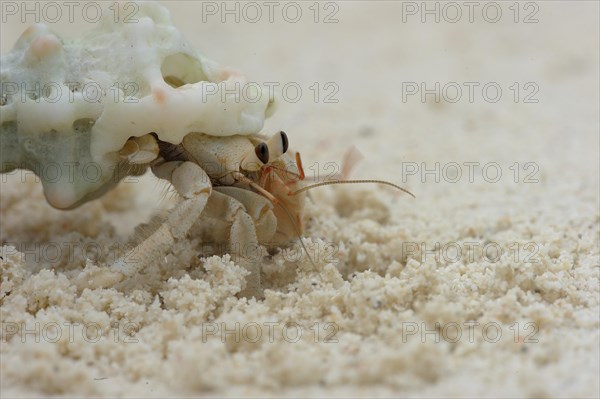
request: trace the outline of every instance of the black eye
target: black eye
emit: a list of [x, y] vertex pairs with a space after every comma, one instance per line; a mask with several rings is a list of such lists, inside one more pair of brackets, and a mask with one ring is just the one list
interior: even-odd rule
[[267, 164], [269, 160], [269, 152], [267, 144], [263, 142], [264, 143], [259, 143], [255, 148], [255, 153], [258, 158], [262, 163]]
[[288, 138], [285, 132], [281, 131], [280, 133], [282, 142], [283, 152], [284, 153], [286, 153], [288, 149], [289, 143]]

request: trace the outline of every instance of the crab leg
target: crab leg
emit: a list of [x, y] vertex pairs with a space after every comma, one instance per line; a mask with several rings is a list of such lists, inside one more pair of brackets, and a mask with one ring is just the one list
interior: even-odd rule
[[213, 194], [217, 191], [235, 199], [241, 203], [254, 222], [257, 237], [259, 242], [264, 242], [269, 240], [275, 232], [277, 227], [277, 221], [272, 211], [274, 207], [268, 199], [261, 195], [243, 188], [231, 186], [220, 186], [214, 188]]
[[246, 286], [239, 296], [262, 298], [262, 293], [260, 279], [260, 270], [261, 250], [258, 241], [254, 215], [260, 219], [260, 211], [253, 208], [259, 208], [262, 203], [248, 209], [237, 199], [229, 195], [236, 190], [230, 190], [231, 187], [219, 187], [214, 190], [207, 204], [205, 214], [209, 217], [225, 221], [231, 224], [229, 235], [229, 251], [234, 261], [242, 266], [251, 273], [246, 278]]
[[87, 273], [83, 271], [78, 278], [77, 284], [81, 289], [111, 286], [133, 276], [157, 258], [163, 257], [176, 240], [183, 239], [193, 224], [199, 218], [205, 207], [211, 194], [212, 188], [209, 177], [199, 165], [189, 162], [175, 161], [177, 162], [167, 162], [153, 168], [153, 172], [159, 177], [169, 180], [183, 199], [175, 208], [164, 223], [146, 239], [127, 255], [123, 256], [108, 268], [93, 268]]

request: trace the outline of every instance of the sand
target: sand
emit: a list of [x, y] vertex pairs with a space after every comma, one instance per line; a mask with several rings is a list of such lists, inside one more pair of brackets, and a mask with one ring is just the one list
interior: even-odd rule
[[[388, 179], [411, 190], [416, 198], [376, 185], [326, 187], [313, 190], [305, 214], [304, 244], [310, 249], [314, 264], [304, 255], [285, 250], [263, 260], [264, 300], [236, 298], [244, 283], [244, 271], [225, 255], [201, 258], [202, 244], [194, 237], [177, 243], [167, 255], [135, 278], [110, 288], [79, 291], [73, 282], [85, 268], [106, 265], [133, 233], [135, 227], [170, 209], [177, 199], [164, 194], [166, 185], [150, 175], [124, 183], [102, 199], [68, 212], [51, 209], [32, 174], [18, 173], [2, 176], [0, 197], [1, 283], [1, 392], [3, 397], [74, 396], [143, 396], [147, 397], [224, 396], [599, 397], [599, 183], [598, 2], [537, 2], [537, 23], [522, 23], [534, 9], [521, 8], [517, 24], [509, 3], [501, 3], [502, 17], [498, 23], [487, 22], [478, 10], [469, 24], [466, 7], [457, 23], [403, 15], [401, 2], [341, 2], [331, 9], [322, 8], [317, 24], [309, 3], [299, 3], [305, 17], [294, 25], [276, 13], [274, 22], [221, 21], [217, 14], [200, 23], [201, 3], [169, 2], [175, 20], [192, 42], [215, 60], [239, 68], [258, 82], [294, 83], [303, 89], [299, 101], [284, 101], [264, 131], [285, 130], [309, 172], [329, 173], [352, 144], [365, 156], [351, 177]], [[12, 19], [2, 26], [2, 53], [6, 52], [26, 25]], [[402, 96], [402, 87], [419, 87], [423, 81], [430, 90], [440, 83], [439, 102], [434, 94]], [[55, 30], [68, 35], [86, 24], [55, 23]], [[476, 82], [472, 103], [465, 82]], [[494, 86], [502, 89], [501, 99], [492, 102]], [[333, 10], [338, 23], [321, 22]], [[462, 88], [462, 96], [454, 102], [456, 85]], [[480, 88], [492, 83], [487, 98]]]

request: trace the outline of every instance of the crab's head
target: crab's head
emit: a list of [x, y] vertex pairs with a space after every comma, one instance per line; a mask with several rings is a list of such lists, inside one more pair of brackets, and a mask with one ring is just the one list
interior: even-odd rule
[[274, 245], [283, 245], [299, 238], [303, 230], [303, 223], [302, 218], [304, 209], [305, 193], [294, 193], [304, 186], [304, 174], [299, 155], [289, 150], [289, 142], [287, 136], [282, 130], [264, 141], [258, 139], [254, 141], [254, 152], [245, 158], [241, 165], [246, 174], [266, 197], [270, 199], [273, 204], [273, 212], [277, 219], [277, 231], [272, 240]]

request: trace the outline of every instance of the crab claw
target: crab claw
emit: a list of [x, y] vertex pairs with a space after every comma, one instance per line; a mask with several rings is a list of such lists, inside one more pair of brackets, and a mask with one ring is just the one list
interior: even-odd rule
[[146, 164], [151, 162], [158, 157], [159, 151], [159, 147], [155, 138], [151, 134], [147, 134], [140, 137], [134, 137], [128, 140], [119, 152], [120, 157], [127, 160], [129, 163], [136, 164]]

